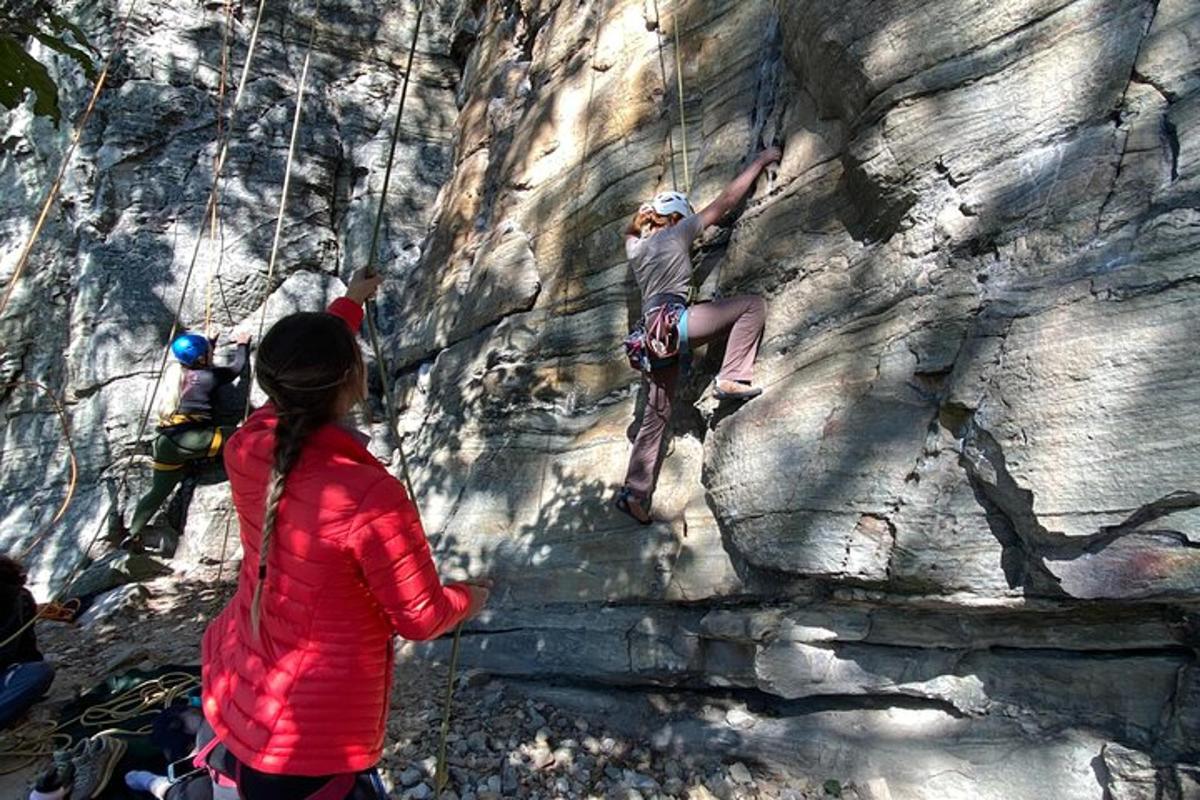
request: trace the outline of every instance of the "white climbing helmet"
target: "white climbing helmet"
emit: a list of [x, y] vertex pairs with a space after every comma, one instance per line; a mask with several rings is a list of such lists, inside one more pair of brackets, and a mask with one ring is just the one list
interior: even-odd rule
[[666, 191], [658, 194], [647, 204], [653, 211], [662, 216], [669, 216], [673, 214], [678, 214], [685, 218], [694, 215], [694, 211], [686, 195], [675, 191]]

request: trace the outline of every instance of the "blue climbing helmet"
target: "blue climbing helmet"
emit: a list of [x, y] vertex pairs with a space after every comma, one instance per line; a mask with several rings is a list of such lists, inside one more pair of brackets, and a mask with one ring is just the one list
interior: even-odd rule
[[176, 337], [171, 345], [172, 354], [184, 367], [193, 367], [210, 353], [210, 344], [208, 339], [201, 334], [186, 332]]

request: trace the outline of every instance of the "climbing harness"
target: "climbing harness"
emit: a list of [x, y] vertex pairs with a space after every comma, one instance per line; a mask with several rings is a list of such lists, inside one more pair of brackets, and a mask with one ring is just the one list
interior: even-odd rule
[[61, 161], [57, 175], [46, 195], [38, 217], [17, 262], [15, 269], [10, 277], [3, 296], [0, 300], [0, 316], [6, 310], [17, 283], [27, 265], [31, 253], [61, 188], [62, 181], [81, 137], [82, 132], [92, 113], [106, 82], [113, 59], [121, 47], [128, 25], [138, 1], [132, 0], [115, 34], [112, 47], [97, 78], [92, 94], [73, 132], [71, 142]]
[[687, 363], [690, 357], [687, 329], [687, 305], [676, 298], [655, 307], [646, 313], [624, 340], [624, 347], [631, 368], [647, 374], [679, 362]]

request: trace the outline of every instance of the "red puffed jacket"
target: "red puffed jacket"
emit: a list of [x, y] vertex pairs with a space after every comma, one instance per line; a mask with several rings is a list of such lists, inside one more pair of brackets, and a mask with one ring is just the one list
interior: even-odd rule
[[[381, 756], [391, 689], [393, 633], [415, 641], [433, 638], [462, 621], [470, 599], [465, 588], [441, 585], [416, 511], [400, 483], [368, 451], [356, 433], [332, 423], [313, 433], [287, 479], [268, 556], [259, 637], [251, 629], [250, 610], [257, 575], [266, 486], [272, 465], [276, 416], [270, 404], [254, 413], [226, 445], [224, 459], [237, 511], [244, 554], [235, 597], [206, 630], [202, 646], [203, 712], [226, 748], [244, 764], [261, 772], [300, 776], [320, 776], [360, 771], [374, 766]], [[356, 331], [364, 315], [359, 305], [342, 297], [329, 308]]]

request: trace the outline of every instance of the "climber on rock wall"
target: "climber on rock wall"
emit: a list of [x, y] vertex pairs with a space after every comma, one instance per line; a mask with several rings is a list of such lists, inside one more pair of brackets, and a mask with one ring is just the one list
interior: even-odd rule
[[707, 206], [696, 214], [684, 194], [666, 191], [640, 207], [626, 232], [626, 254], [642, 297], [642, 319], [625, 343], [632, 363], [644, 372], [650, 385], [642, 421], [634, 442], [625, 482], [616, 499], [616, 507], [644, 525], [653, 522], [648, 509], [661, 458], [662, 443], [668, 425], [680, 369], [680, 350], [722, 340], [727, 342], [723, 363], [714, 384], [714, 395], [721, 400], [745, 401], [762, 393], [751, 385], [752, 370], [762, 336], [765, 319], [765, 302], [758, 296], [745, 295], [686, 306], [692, 272], [691, 245], [707, 226], [715, 225], [741, 202], [765, 167], [780, 160], [782, 153], [776, 146], [765, 150]]
[[360, 272], [326, 313], [294, 313], [277, 322], [261, 341], [256, 362], [257, 381], [271, 401], [253, 414], [227, 444], [225, 456], [244, 552], [235, 595], [206, 631], [202, 644], [203, 713], [220, 741], [219, 761], [234, 774], [243, 800], [312, 797], [383, 797], [375, 766], [382, 755], [393, 674], [393, 635], [415, 640], [432, 639], [481, 611], [489, 595], [487, 587], [473, 583], [442, 586], [415, 506], [402, 485], [366, 448], [368, 437], [341, 421], [366, 395], [366, 370], [355, 334], [363, 319], [363, 305], [381, 282]]
[[139, 501], [122, 547], [137, 550], [141, 548], [142, 533], [151, 518], [183, 478], [187, 464], [203, 459], [216, 458], [236, 426], [219, 426], [214, 419], [213, 396], [218, 388], [236, 380], [246, 366], [249, 348], [249, 334], [238, 334], [233, 338], [237, 345], [233, 362], [225, 367], [212, 367], [213, 341], [198, 333], [182, 333], [172, 342], [171, 351], [176, 360], [162, 378], [165, 394], [158, 404], [159, 422], [153, 448], [153, 481], [150, 489]]

